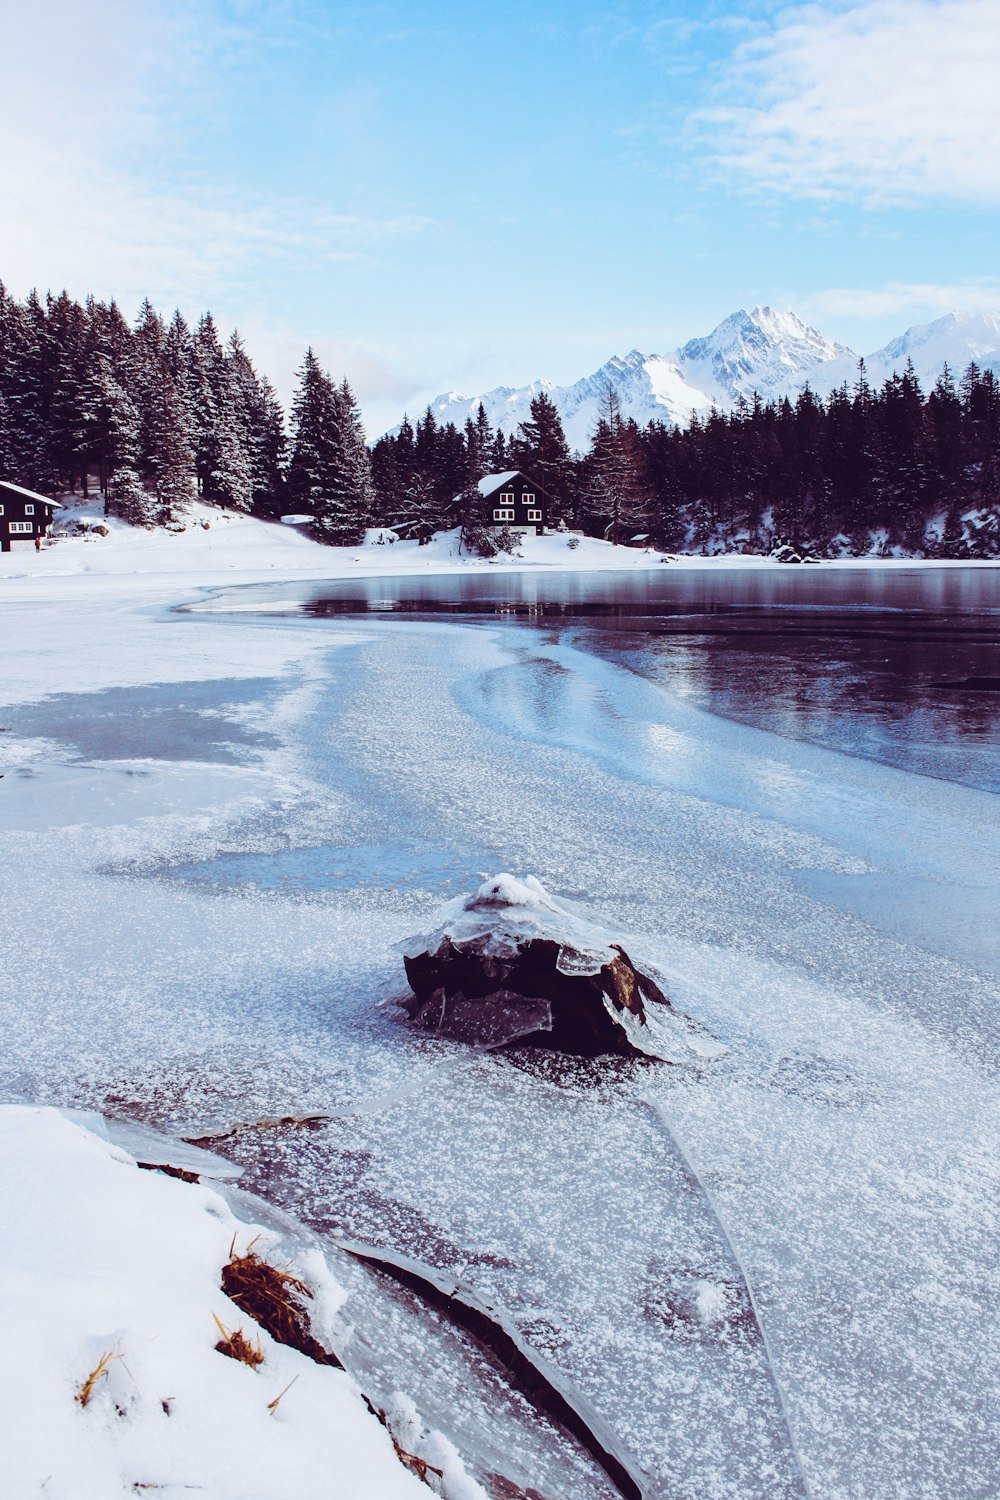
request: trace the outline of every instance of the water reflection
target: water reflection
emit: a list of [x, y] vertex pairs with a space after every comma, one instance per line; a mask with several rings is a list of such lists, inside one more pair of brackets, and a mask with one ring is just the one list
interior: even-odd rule
[[[793, 739], [803, 739], [911, 770], [1000, 792], [1000, 569], [911, 567], [681, 570], [669, 568], [641, 573], [494, 574], [344, 581], [301, 589], [301, 609], [315, 618], [361, 614], [426, 619], [447, 615], [473, 620], [543, 624], [585, 648], [642, 674], [703, 708]], [[553, 712], [573, 711], [551, 675], [535, 687]]]
[[987, 686], [1000, 663], [1000, 635], [994, 619], [931, 614], [869, 612], [860, 628], [855, 611], [825, 611], [820, 620], [771, 609], [742, 614], [721, 630], [707, 617], [689, 617], [682, 629], [621, 633], [611, 642], [588, 631], [590, 646], [687, 697], [698, 706], [790, 738], [803, 739], [907, 769], [1000, 791], [1000, 695]]

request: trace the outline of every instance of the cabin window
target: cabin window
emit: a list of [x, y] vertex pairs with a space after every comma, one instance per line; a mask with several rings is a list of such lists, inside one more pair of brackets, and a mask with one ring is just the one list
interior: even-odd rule
[[505, 505], [513, 505], [515, 498], [514, 493], [501, 493], [499, 496], [499, 503]]
[[527, 520], [529, 521], [542, 522], [542, 512], [538, 509], [528, 509], [527, 514]]
[[0, 516], [4, 516], [4, 508], [3, 504], [0, 504]]
[[12, 520], [9, 524], [9, 531], [11, 535], [18, 534], [32, 535], [34, 530], [33, 523], [28, 521], [16, 521]]
[[34, 515], [34, 503], [30, 503], [25, 505], [25, 515]]
[[514, 510], [511, 508], [498, 508], [493, 511], [494, 521], [506, 521], [514, 519]]
[[522, 496], [522, 502], [527, 505], [535, 505], [536, 497], [534, 493], [524, 493]]

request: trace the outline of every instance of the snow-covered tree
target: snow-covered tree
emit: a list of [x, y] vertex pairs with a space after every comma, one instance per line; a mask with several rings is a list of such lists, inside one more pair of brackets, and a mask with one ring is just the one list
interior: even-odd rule
[[604, 394], [590, 458], [588, 499], [592, 514], [602, 522], [605, 534], [615, 545], [621, 540], [625, 531], [645, 522], [648, 500], [642, 469], [642, 457], [638, 431], [634, 423], [623, 420], [618, 394], [609, 381]]
[[142, 478], [150, 499], [150, 523], [156, 525], [165, 525], [178, 521], [196, 492], [194, 454], [188, 437], [187, 414], [182, 395], [175, 384], [165, 358], [161, 358], [158, 381], [142, 414], [141, 433]]
[[511, 446], [511, 462], [536, 479], [550, 497], [550, 519], [554, 521], [572, 512], [573, 466], [558, 409], [547, 393], [543, 392], [531, 399], [529, 420], [521, 423]]
[[372, 508], [371, 467], [359, 410], [347, 380], [335, 386], [310, 347], [297, 374], [299, 384], [292, 405], [292, 453], [287, 482], [289, 505], [314, 517], [314, 532], [320, 539], [333, 544], [349, 544], [359, 540]]

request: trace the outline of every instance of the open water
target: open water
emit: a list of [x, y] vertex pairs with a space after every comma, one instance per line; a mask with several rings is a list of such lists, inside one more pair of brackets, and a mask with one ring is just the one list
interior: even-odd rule
[[898, 565], [881, 569], [746, 569], [557, 574], [521, 572], [352, 580], [290, 588], [287, 584], [237, 592], [243, 609], [256, 594], [264, 605], [278, 597], [310, 616], [464, 620], [529, 624], [646, 677], [692, 706], [780, 735], [993, 792], [1000, 791], [1000, 569], [936, 569]]

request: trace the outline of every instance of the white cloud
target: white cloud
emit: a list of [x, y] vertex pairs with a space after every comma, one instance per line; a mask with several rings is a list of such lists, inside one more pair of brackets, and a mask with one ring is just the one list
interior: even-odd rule
[[127, 311], [147, 294], [155, 303], [203, 306], [282, 272], [371, 256], [382, 243], [421, 233], [430, 222], [418, 215], [340, 212], [320, 202], [232, 187], [214, 175], [190, 129], [219, 69], [230, 64], [241, 43], [238, 32], [208, 0], [89, 0], [34, 0], [5, 22], [5, 47], [24, 62], [6, 78], [0, 133], [0, 274], [18, 295], [31, 286], [118, 296]]
[[265, 312], [253, 312], [241, 319], [240, 329], [256, 365], [269, 377], [287, 411], [290, 406], [296, 383], [295, 377], [307, 346], [311, 344], [321, 365], [338, 380], [345, 375], [362, 407], [369, 436], [375, 437], [398, 420], [404, 407], [426, 383], [426, 377], [415, 370], [400, 369], [398, 350], [387, 351], [351, 340], [342, 339], [300, 326], [292, 330], [275, 323]]
[[720, 165], [752, 187], [821, 199], [861, 199], [873, 205], [937, 199], [989, 206], [1000, 202], [1000, 17], [996, 0], [825, 0], [781, 10], [770, 27], [735, 53], [716, 90], [712, 107], [701, 110], [695, 120]]
[[797, 307], [809, 318], [844, 316], [860, 319], [881, 319], [889, 317], [931, 319], [949, 312], [975, 312], [990, 308], [1000, 308], [1000, 277], [985, 277], [954, 283], [914, 283], [892, 282], [873, 288], [831, 288], [797, 298]]

